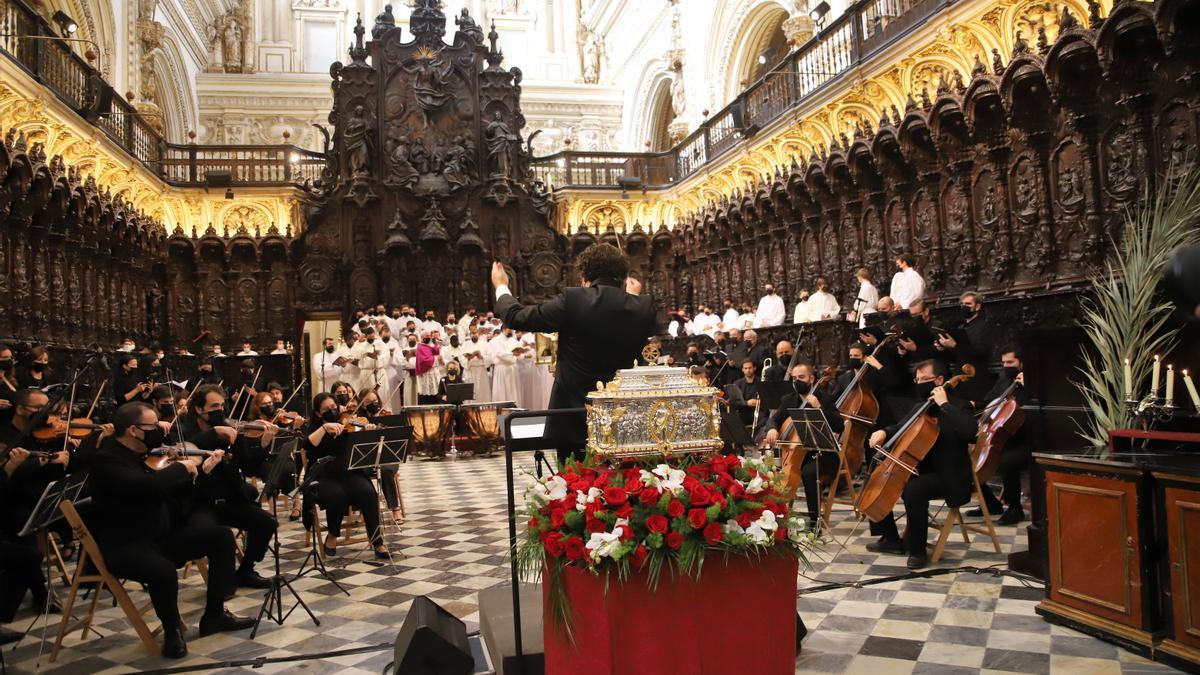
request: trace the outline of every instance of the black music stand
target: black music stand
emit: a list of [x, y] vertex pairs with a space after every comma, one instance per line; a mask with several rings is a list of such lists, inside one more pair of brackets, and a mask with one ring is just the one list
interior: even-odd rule
[[747, 405], [744, 395], [740, 387], [735, 383], [724, 385], [723, 390], [730, 406], [735, 408], [740, 407], [746, 407]]
[[792, 391], [792, 385], [790, 381], [763, 381], [759, 383], [759, 392], [762, 412], [776, 410], [782, 405], [782, 399], [784, 395]]
[[59, 504], [64, 500], [70, 501], [78, 505], [83, 505], [80, 497], [85, 486], [88, 474], [85, 470], [67, 476], [47, 485], [24, 526], [17, 536], [22, 538], [46, 529], [63, 517]]
[[821, 408], [804, 407], [788, 409], [788, 415], [792, 418], [794, 427], [798, 435], [798, 439], [807, 452], [826, 452], [837, 453], [841, 450], [839, 436], [833, 432]]
[[[370, 469], [373, 476], [381, 478], [381, 466], [397, 466], [406, 462], [410, 445], [414, 432], [411, 426], [355, 431], [347, 434], [347, 443], [349, 447], [348, 470]], [[373, 542], [375, 533], [368, 532], [368, 540]], [[382, 540], [382, 530], [379, 534]]]
[[[273, 537], [272, 551], [274, 560], [275, 573], [271, 578], [271, 585], [266, 593], [249, 638], [254, 639], [264, 616], [280, 626], [298, 606], [304, 610], [318, 627], [320, 622], [298, 592], [280, 571], [278, 527], [276, 527]], [[258, 501], [266, 497], [270, 501], [272, 517], [277, 521], [277, 510], [276, 497], [280, 490], [279, 486], [284, 476], [295, 471], [294, 456], [299, 441], [295, 437], [274, 445], [271, 452], [271, 463]], [[295, 604], [284, 613], [283, 607], [283, 592], [285, 588], [295, 599]]]
[[406, 415], [396, 414], [391, 415], [384, 415], [372, 417], [368, 415], [367, 420], [378, 427], [386, 428], [405, 427], [410, 426]]
[[[319, 485], [320, 480], [317, 476], [321, 473], [320, 468], [336, 460], [333, 456], [327, 456], [319, 459], [314, 463], [308, 466], [303, 483], [298, 487], [297, 492], [302, 495], [304, 509], [312, 509], [314, 522], [319, 516], [319, 508], [313, 488]], [[303, 577], [310, 572], [315, 572], [324, 578], [348, 596], [349, 592], [330, 575], [318, 550], [319, 543], [315, 527], [312, 532], [310, 550], [301, 564], [293, 580]], [[307, 567], [311, 559], [312, 567]]]
[[754, 442], [746, 428], [738, 412], [722, 410], [720, 414], [720, 437], [724, 442], [736, 446], [753, 446]]
[[445, 386], [446, 389], [447, 403], [458, 405], [470, 400], [474, 399], [474, 383], [462, 382], [464, 383], [447, 383]]

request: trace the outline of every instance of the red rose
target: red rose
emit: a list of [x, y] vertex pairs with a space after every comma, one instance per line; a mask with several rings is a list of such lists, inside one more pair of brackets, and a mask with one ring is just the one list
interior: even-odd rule
[[669, 525], [668, 519], [659, 514], [653, 514], [647, 518], [646, 525], [648, 530], [662, 534], [667, 532]]
[[549, 532], [542, 539], [543, 545], [546, 551], [553, 557], [557, 558], [563, 556], [564, 548], [562, 541], [562, 535], [558, 532]]
[[563, 545], [565, 554], [568, 559], [572, 561], [580, 559], [584, 555], [585, 547], [583, 541], [577, 537], [570, 537], [564, 541]]
[[682, 502], [676, 499], [672, 499], [668, 504], [667, 509], [667, 513], [669, 517], [674, 518], [678, 517], [684, 514], [686, 506]]
[[569, 483], [568, 486], [571, 490], [584, 492], [586, 494], [592, 485], [587, 481], [582, 479], [578, 479], [572, 483]]
[[619, 507], [614, 513], [619, 518], [623, 518], [628, 519], [632, 517], [633, 513], [633, 507], [627, 502]]
[[743, 487], [740, 483], [731, 481], [731, 483], [728, 487], [729, 496], [736, 498], [744, 497], [746, 493]]
[[728, 489], [733, 482], [733, 481], [727, 473], [718, 473], [716, 476], [716, 481], [718, 486], [722, 489]]
[[641, 491], [639, 495], [639, 500], [646, 505], [652, 505], [658, 502], [660, 496], [657, 490], [648, 488]]
[[786, 516], [786, 508], [781, 503], [773, 501], [766, 501], [765, 504], [766, 508], [772, 512], [777, 516]]
[[633, 527], [629, 524], [625, 524], [621, 526], [622, 532], [619, 539], [623, 542], [631, 540], [634, 536]]
[[580, 475], [572, 470], [569, 470], [558, 475], [569, 485], [580, 479]]
[[756, 519], [751, 513], [747, 511], [740, 514], [735, 519], [738, 524], [744, 529], [748, 527]]
[[709, 477], [712, 471], [710, 465], [699, 464], [689, 467], [686, 471], [687, 473], [698, 478], [705, 479]]
[[648, 552], [645, 544], [639, 544], [636, 549], [632, 552], [633, 565], [640, 567], [645, 564], [645, 562], [648, 556]]
[[689, 499], [691, 504], [697, 506], [705, 506], [711, 504], [713, 499], [711, 490], [699, 484], [695, 489], [689, 492]]
[[598, 501], [593, 501], [585, 505], [585, 514], [590, 515], [603, 510], [603, 505]]
[[617, 487], [610, 486], [604, 488], [604, 500], [611, 506], [615, 506], [627, 503], [627, 496], [624, 489]]
[[665, 536], [665, 544], [673, 550], [678, 550], [684, 541], [683, 535], [677, 532], [672, 531]]
[[586, 531], [590, 533], [602, 533], [607, 531], [607, 524], [603, 521], [597, 518], [593, 518], [589, 517], [586, 524]]
[[528, 521], [527, 525], [529, 529], [538, 529], [540, 526], [540, 522], [538, 518], [534, 517]]
[[717, 459], [713, 461], [712, 466], [712, 470], [718, 474], [718, 480], [720, 475], [724, 475], [728, 474], [729, 468], [722, 460]]
[[703, 527], [707, 521], [706, 510], [701, 508], [696, 508], [689, 510], [687, 515], [689, 523], [693, 529], [699, 529]]
[[786, 528], [782, 527], [778, 527], [774, 533], [774, 539], [780, 541], [785, 540], [787, 536], [787, 532]]
[[565, 523], [565, 511], [562, 509], [554, 509], [550, 514], [552, 526], [557, 529], [563, 527]]
[[711, 546], [715, 545], [723, 539], [723, 531], [722, 527], [719, 523], [711, 522], [705, 527], [703, 534], [707, 544]]

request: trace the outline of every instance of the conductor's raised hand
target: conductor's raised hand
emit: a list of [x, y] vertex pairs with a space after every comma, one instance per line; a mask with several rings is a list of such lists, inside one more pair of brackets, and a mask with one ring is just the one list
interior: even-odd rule
[[491, 272], [491, 280], [494, 288], [498, 288], [503, 285], [506, 286], [509, 284], [509, 278], [502, 262], [496, 261], [493, 264]]
[[625, 283], [625, 291], [632, 295], [640, 295], [642, 288], [642, 283], [637, 279], [631, 276], [626, 278]]

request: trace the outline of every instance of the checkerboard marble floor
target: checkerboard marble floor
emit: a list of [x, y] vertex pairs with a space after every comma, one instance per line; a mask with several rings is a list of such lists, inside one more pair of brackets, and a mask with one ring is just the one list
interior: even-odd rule
[[[11, 673], [113, 673], [208, 664], [222, 672], [379, 673], [392, 657], [391, 650], [239, 668], [219, 668], [219, 664], [263, 657], [286, 657], [391, 643], [414, 597], [425, 594], [465, 621], [470, 631], [478, 630], [477, 592], [507, 581], [504, 461], [496, 457], [446, 461], [412, 460], [400, 472], [407, 519], [400, 527], [389, 527], [388, 543], [397, 556], [391, 564], [373, 561], [365, 544], [339, 547], [339, 555], [329, 560], [329, 572], [349, 593], [349, 598], [328, 581], [311, 574], [293, 583], [322, 622], [318, 627], [299, 609], [281, 626], [266, 622], [253, 642], [246, 631], [199, 638], [195, 631], [203, 605], [203, 585], [195, 571], [181, 583], [180, 610], [191, 627], [188, 658], [177, 662], [149, 655], [106, 596], [95, 625], [105, 637], [70, 635], [54, 665], [47, 661], [59, 617], [55, 615], [42, 644], [43, 623], [37, 623], [23, 642], [3, 654]], [[796, 604], [810, 631], [796, 664], [796, 672], [861, 673], [1145, 673], [1173, 671], [1089, 636], [1046, 623], [1032, 611], [1043, 592], [1040, 586], [1030, 588], [1014, 578], [987, 574], [963, 573], [802, 594]], [[835, 508], [828, 545], [802, 572], [801, 589], [836, 582], [852, 582], [906, 573], [904, 557], [868, 553], [864, 545], [872, 539], [843, 506]], [[989, 541], [974, 536], [969, 549], [956, 533], [948, 542], [940, 567], [1000, 567], [1013, 547], [1024, 548], [1024, 527], [999, 527], [1002, 553], [994, 553]], [[282, 571], [294, 574], [308, 552], [301, 524], [284, 519], [281, 527]], [[261, 604], [261, 595], [242, 592], [226, 605], [237, 614], [253, 615]], [[26, 630], [34, 616], [25, 610], [9, 628]], [[146, 597], [139, 590], [131, 594], [139, 605]], [[259, 569], [267, 574], [270, 557]]]

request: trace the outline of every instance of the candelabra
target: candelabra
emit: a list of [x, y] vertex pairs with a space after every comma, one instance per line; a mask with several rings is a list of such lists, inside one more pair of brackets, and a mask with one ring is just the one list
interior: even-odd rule
[[1177, 405], [1172, 401], [1163, 399], [1151, 393], [1139, 400], [1130, 398], [1125, 401], [1125, 406], [1133, 416], [1138, 426], [1145, 430], [1150, 430], [1154, 424], [1168, 422], [1177, 416], [1196, 416], [1196, 411], [1189, 411]]

